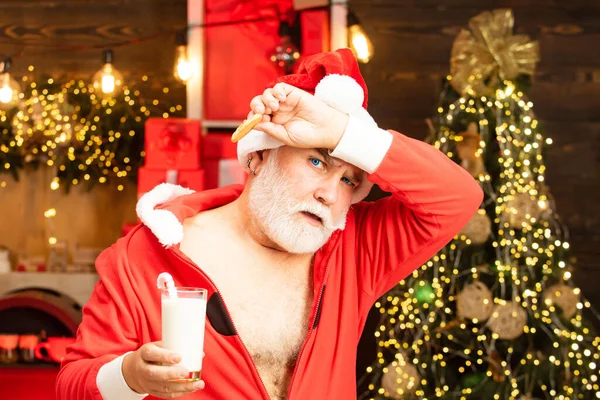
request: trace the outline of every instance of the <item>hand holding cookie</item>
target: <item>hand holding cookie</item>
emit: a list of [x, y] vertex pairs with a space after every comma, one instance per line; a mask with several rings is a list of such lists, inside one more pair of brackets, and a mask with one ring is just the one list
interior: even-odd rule
[[231, 140], [233, 143], [237, 142], [249, 133], [254, 127], [257, 124], [262, 120], [263, 116], [262, 114], [254, 114], [253, 116], [243, 121], [232, 135]]
[[233, 136], [238, 140], [253, 129], [262, 131], [288, 145], [299, 148], [319, 148], [334, 149], [339, 142], [347, 124], [348, 115], [334, 109], [319, 99], [307, 92], [285, 83], [278, 83], [274, 87], [266, 89], [262, 94], [253, 98], [250, 104], [251, 111], [246, 121], [238, 128], [240, 132]]

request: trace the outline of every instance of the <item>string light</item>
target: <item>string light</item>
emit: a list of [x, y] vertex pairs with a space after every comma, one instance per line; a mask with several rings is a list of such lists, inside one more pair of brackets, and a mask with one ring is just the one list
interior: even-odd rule
[[113, 65], [113, 54], [112, 50], [108, 49], [103, 51], [103, 58], [104, 64], [100, 70], [93, 76], [93, 86], [97, 93], [108, 96], [114, 96], [120, 88], [123, 83], [123, 78], [121, 74]]
[[[135, 180], [137, 169], [144, 161], [143, 140], [138, 139], [144, 132], [144, 124], [147, 118], [153, 116], [166, 117], [183, 115], [182, 105], [170, 105], [167, 100], [152, 98], [144, 100], [139, 89], [133, 89], [123, 86], [120, 92], [110, 97], [98, 96], [93, 85], [73, 80], [63, 84], [56, 83], [52, 78], [38, 82], [28, 76], [23, 76], [23, 82], [29, 83], [18, 106], [14, 111], [0, 110], [0, 172], [11, 172], [14, 176], [25, 164], [44, 165], [53, 168], [54, 176], [49, 184], [49, 189], [54, 192], [60, 188], [66, 191], [75, 186], [84, 184], [88, 188], [96, 184], [116, 183], [115, 188], [119, 191], [124, 190], [126, 181]], [[170, 88], [164, 87], [162, 93], [168, 93]], [[33, 72], [34, 68], [30, 66], [28, 71]]]
[[189, 60], [187, 52], [187, 36], [186, 31], [182, 31], [177, 33], [176, 38], [176, 48], [175, 57], [174, 74], [175, 78], [185, 84], [191, 78], [193, 74], [192, 65]]
[[4, 108], [8, 108], [15, 105], [17, 102], [21, 93], [21, 89], [19, 84], [12, 76], [10, 72], [12, 63], [10, 58], [6, 58], [2, 64], [2, 71], [0, 74], [0, 104]]
[[374, 55], [374, 48], [370, 39], [362, 27], [357, 17], [353, 12], [349, 10], [347, 16], [348, 42], [359, 62], [364, 63], [368, 63]]

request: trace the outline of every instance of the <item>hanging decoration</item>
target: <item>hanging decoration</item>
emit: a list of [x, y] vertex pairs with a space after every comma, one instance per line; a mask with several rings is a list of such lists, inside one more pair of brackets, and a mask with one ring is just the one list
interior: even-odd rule
[[509, 224], [513, 228], [522, 229], [526, 224], [530, 224], [538, 219], [541, 212], [540, 206], [537, 199], [529, 193], [517, 193], [506, 197], [508, 198], [504, 210], [504, 215]]
[[544, 303], [548, 306], [556, 306], [560, 307], [561, 315], [568, 319], [572, 318], [577, 312], [581, 297], [581, 292], [579, 288], [575, 288], [562, 283], [558, 283], [545, 289], [543, 297]]
[[522, 335], [527, 322], [527, 313], [517, 302], [511, 301], [510, 301], [495, 305], [491, 318], [488, 320], [491, 331], [494, 332], [500, 339], [509, 340], [514, 339]]
[[270, 58], [272, 62], [276, 64], [281, 69], [285, 75], [291, 74], [296, 64], [300, 57], [300, 53], [296, 45], [293, 43], [290, 24], [286, 21], [282, 20], [279, 26], [278, 34], [280, 37], [280, 44], [278, 44]]
[[420, 376], [417, 368], [413, 365], [405, 361], [404, 357], [399, 353], [396, 357], [397, 359], [388, 365], [382, 377], [381, 384], [390, 398], [397, 400], [403, 399], [417, 390], [420, 384]]
[[477, 244], [482, 244], [486, 242], [489, 238], [492, 232], [491, 225], [491, 221], [489, 217], [486, 213], [484, 209], [479, 209], [477, 213], [470, 219], [460, 232], [461, 235], [465, 235], [472, 243]]
[[464, 286], [463, 290], [457, 295], [457, 313], [459, 317], [469, 319], [480, 322], [485, 321], [491, 316], [494, 306], [492, 293], [488, 287], [481, 281], [475, 281]]
[[460, 133], [453, 138], [456, 142], [457, 152], [461, 162], [461, 166], [470, 173], [473, 177], [477, 178], [481, 175], [485, 174], [486, 172], [482, 155], [482, 140], [478, 130], [478, 124], [472, 120], [468, 125], [466, 131]]

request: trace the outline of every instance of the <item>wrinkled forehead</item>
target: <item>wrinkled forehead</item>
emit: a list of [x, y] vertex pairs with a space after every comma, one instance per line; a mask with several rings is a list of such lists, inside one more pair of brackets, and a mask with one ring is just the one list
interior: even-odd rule
[[364, 173], [361, 169], [345, 161], [335, 157], [332, 157], [327, 149], [309, 149], [308, 152], [317, 152], [323, 159], [327, 164], [336, 167], [342, 168], [347, 170], [351, 178], [356, 181], [360, 181]]

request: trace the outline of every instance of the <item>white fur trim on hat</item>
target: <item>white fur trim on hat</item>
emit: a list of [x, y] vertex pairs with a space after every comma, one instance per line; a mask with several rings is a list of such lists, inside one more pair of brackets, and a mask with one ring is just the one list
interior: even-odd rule
[[143, 195], [138, 201], [136, 207], [136, 212], [141, 221], [149, 228], [163, 246], [168, 247], [181, 243], [183, 236], [183, 225], [172, 212], [164, 209], [154, 209], [158, 205], [164, 203], [178, 197], [194, 193], [194, 190], [184, 188], [180, 186], [167, 183], [162, 183]]
[[279, 148], [285, 144], [264, 132], [256, 130], [252, 130], [238, 142], [237, 149], [238, 160], [243, 167], [247, 167], [246, 163], [247, 163], [248, 154], [256, 151]]
[[331, 74], [322, 78], [316, 86], [314, 95], [333, 108], [349, 114], [355, 114], [362, 106], [364, 99], [364, 92], [361, 86], [351, 77], [347, 75]]

